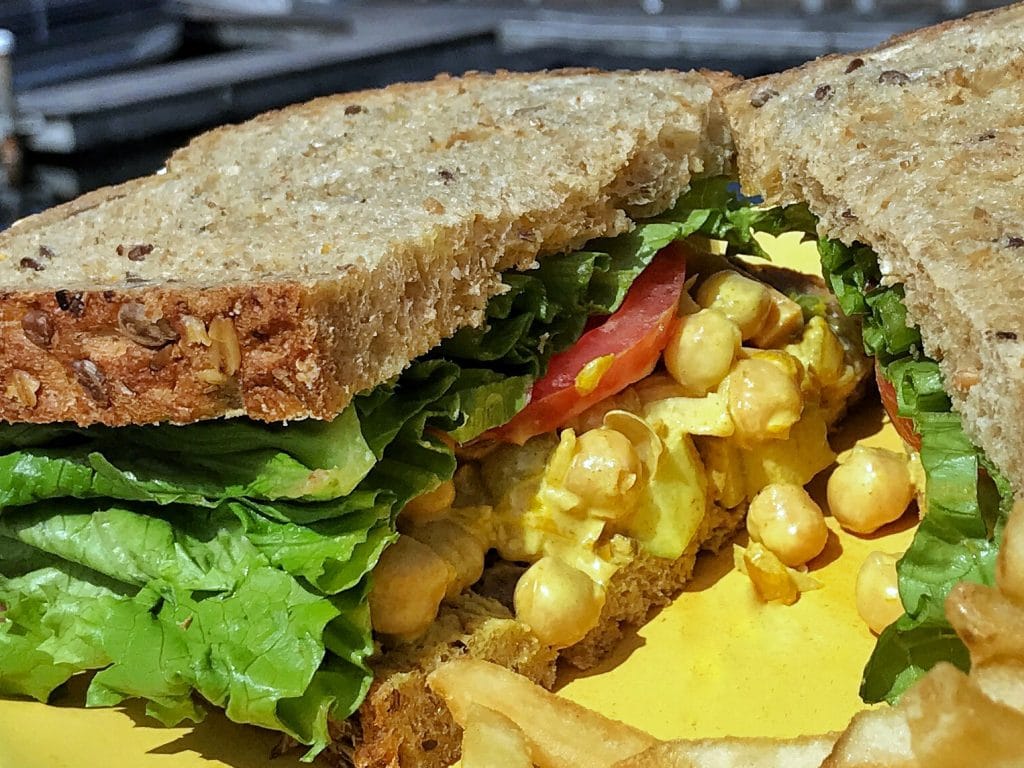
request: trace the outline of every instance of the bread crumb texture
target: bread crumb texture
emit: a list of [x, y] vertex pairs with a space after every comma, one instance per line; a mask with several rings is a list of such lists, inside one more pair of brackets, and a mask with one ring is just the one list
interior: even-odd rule
[[726, 109], [737, 146], [741, 179], [747, 193], [763, 193], [770, 204], [805, 200], [820, 218], [820, 232], [848, 243], [859, 241], [874, 246], [886, 279], [904, 284], [910, 318], [921, 327], [926, 352], [940, 362], [948, 390], [970, 436], [1008, 476], [1019, 493], [1024, 491], [1024, 435], [1019, 427], [1024, 406], [1024, 164], [1024, 46], [1024, 5], [1019, 4], [902, 36], [864, 53], [830, 56], [791, 71], [747, 82], [726, 93]]
[[633, 218], [654, 214], [670, 206], [694, 176], [721, 173], [729, 160], [723, 120], [704, 76], [671, 72], [613, 73], [568, 70], [536, 74], [477, 74], [323, 98], [204, 134], [169, 158], [165, 172], [99, 191], [20, 222], [0, 236], [0, 419], [23, 422], [130, 423], [177, 422], [244, 414], [256, 419], [332, 418], [360, 391], [386, 380], [461, 326], [480, 322], [486, 300], [500, 290], [499, 271], [532, 266], [538, 257], [579, 247], [589, 239], [627, 231]]

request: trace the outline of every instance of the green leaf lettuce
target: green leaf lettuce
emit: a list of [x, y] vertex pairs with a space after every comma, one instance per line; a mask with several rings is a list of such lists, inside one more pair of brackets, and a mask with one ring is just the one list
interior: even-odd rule
[[896, 701], [911, 684], [942, 659], [967, 669], [969, 661], [967, 650], [946, 621], [943, 608], [946, 597], [953, 586], [963, 580], [993, 584], [996, 554], [1013, 495], [1008, 483], [978, 448], [965, 435], [959, 415], [952, 411], [937, 363], [923, 354], [919, 331], [908, 324], [901, 285], [883, 285], [875, 254], [868, 247], [823, 240], [819, 244], [824, 273], [845, 312], [862, 317], [866, 352], [875, 356], [885, 377], [895, 385], [899, 415], [911, 418], [921, 439], [920, 457], [926, 474], [927, 509], [910, 547], [897, 565], [899, 588], [906, 614], [882, 633], [865, 670], [860, 694], [867, 702]]

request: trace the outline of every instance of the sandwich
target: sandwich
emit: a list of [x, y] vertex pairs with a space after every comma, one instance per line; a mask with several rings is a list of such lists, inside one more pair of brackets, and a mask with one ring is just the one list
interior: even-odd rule
[[767, 205], [805, 204], [816, 217], [824, 275], [846, 313], [863, 319], [865, 349], [875, 358], [878, 385], [892, 420], [920, 460], [926, 478], [921, 521], [912, 545], [898, 563], [899, 592], [906, 613], [883, 631], [864, 673], [861, 692], [867, 702], [896, 701], [911, 684], [941, 660], [967, 669], [968, 651], [947, 620], [944, 607], [949, 592], [962, 581], [993, 584], [997, 553], [1014, 497], [1024, 492], [1024, 465], [1017, 430], [1024, 401], [1024, 320], [1017, 289], [1024, 275], [1020, 107], [1024, 100], [1023, 62], [1018, 43], [1024, 33], [1024, 6], [1018, 4], [898, 37], [874, 49], [855, 54], [829, 56], [792, 70], [738, 84], [724, 95], [744, 193], [762, 195]]
[[731, 184], [733, 150], [718, 95], [730, 80], [717, 74], [560, 72], [447, 78], [322, 99], [208, 133], [173, 155], [160, 174], [99, 191], [14, 225], [0, 243], [0, 694], [46, 700], [71, 676], [91, 671], [86, 704], [99, 707], [142, 698], [150, 715], [167, 724], [200, 719], [208, 705], [309, 747], [308, 758], [327, 749], [358, 765], [446, 765], [457, 756], [457, 728], [425, 679], [436, 664], [462, 654], [496, 662], [550, 686], [556, 657], [589, 667], [616, 642], [622, 626], [669, 599], [688, 578], [698, 549], [717, 548], [741, 525], [748, 500], [769, 483], [802, 486], [835, 458], [826, 436], [869, 372], [851, 324], [815, 282], [733, 260], [737, 254], [763, 254], [755, 234], [813, 227], [803, 207], [757, 210]]

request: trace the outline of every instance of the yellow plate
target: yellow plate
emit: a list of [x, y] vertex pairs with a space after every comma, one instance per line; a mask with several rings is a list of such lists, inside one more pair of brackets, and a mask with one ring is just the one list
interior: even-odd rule
[[[840, 531], [829, 517], [832, 532], [826, 551], [811, 566], [824, 588], [804, 594], [795, 606], [765, 605], [757, 601], [748, 580], [732, 568], [731, 550], [700, 562], [693, 583], [673, 604], [656, 614], [597, 669], [584, 674], [564, 674], [560, 682], [563, 695], [665, 738], [732, 735], [785, 737], [840, 729], [862, 705], [857, 695], [861, 671], [875, 641], [854, 609], [853, 591], [856, 572], [866, 555], [875, 549], [902, 553], [913, 534], [907, 519], [870, 538], [856, 538]], [[84, 687], [80, 683], [54, 706], [0, 700], [0, 768], [298, 768], [298, 755], [269, 760], [277, 735], [229, 723], [219, 712], [192, 729], [154, 727], [137, 706], [111, 710], [80, 710]], [[899, 440], [876, 404], [860, 408], [832, 443], [839, 452], [858, 440], [899, 450]], [[785, 238], [775, 251], [780, 262], [803, 269], [817, 268], [814, 248], [795, 248], [795, 240]], [[811, 488], [823, 499], [823, 477]]]

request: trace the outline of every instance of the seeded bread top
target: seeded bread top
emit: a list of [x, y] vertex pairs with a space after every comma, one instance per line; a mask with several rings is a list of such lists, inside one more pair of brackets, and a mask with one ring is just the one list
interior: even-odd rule
[[709, 80], [698, 74], [563, 72], [475, 75], [324, 98], [209, 132], [173, 155], [163, 173], [96, 192], [19, 223], [0, 236], [0, 419], [15, 421], [119, 424], [193, 420], [242, 413], [259, 419], [331, 418], [356, 392], [385, 380], [461, 326], [480, 321], [487, 298], [500, 290], [499, 270], [531, 266], [537, 257], [581, 246], [587, 239], [626, 231], [633, 218], [657, 213], [671, 205], [693, 176], [720, 173], [729, 163], [729, 147]]
[[910, 318], [921, 327], [926, 351], [940, 361], [946, 385], [970, 435], [1010, 477], [1018, 491], [1024, 491], [1024, 433], [1019, 429], [1024, 401], [1024, 132], [1021, 121], [1024, 92], [1024, 5], [1019, 4], [906, 35], [863, 53], [828, 57], [787, 72], [743, 83], [725, 95], [743, 185], [748, 193], [762, 192], [770, 203], [806, 201], [820, 218], [821, 232], [849, 243], [857, 241], [873, 245], [888, 281], [904, 283]]

